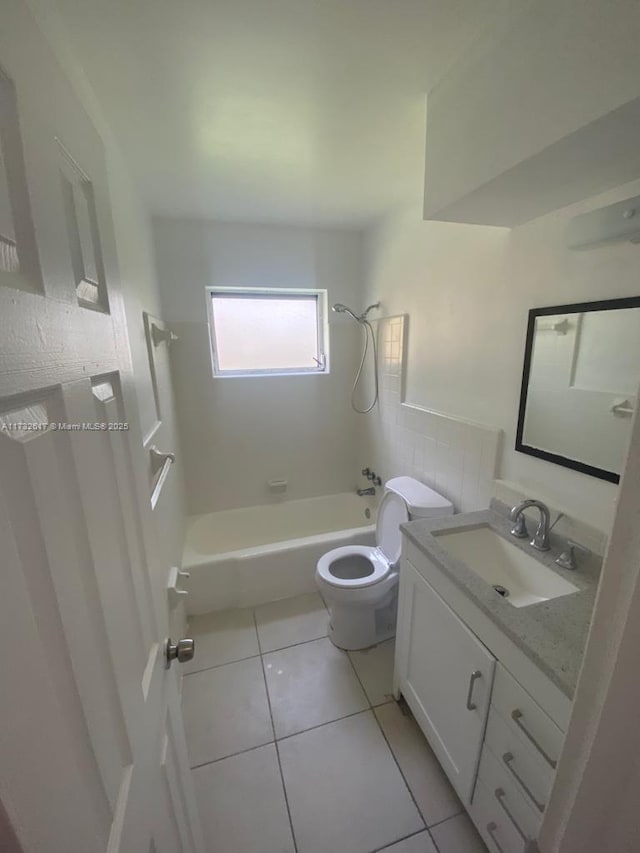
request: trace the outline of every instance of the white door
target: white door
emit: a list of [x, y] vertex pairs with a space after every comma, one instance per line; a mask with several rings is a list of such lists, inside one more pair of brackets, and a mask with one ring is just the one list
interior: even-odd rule
[[[27, 853], [195, 853], [203, 850], [182, 725], [176, 671], [164, 668], [167, 627], [166, 577], [157, 552], [149, 495], [150, 487], [143, 451], [120, 292], [102, 144], [21, 1], [3, 2], [0, 56], [0, 551], [2, 563], [0, 598], [0, 798]], [[93, 424], [112, 424], [112, 429], [93, 429]]]
[[410, 564], [405, 559], [401, 565], [399, 631], [397, 641], [396, 664], [398, 685], [449, 778], [464, 803], [470, 804], [488, 713], [496, 659]]

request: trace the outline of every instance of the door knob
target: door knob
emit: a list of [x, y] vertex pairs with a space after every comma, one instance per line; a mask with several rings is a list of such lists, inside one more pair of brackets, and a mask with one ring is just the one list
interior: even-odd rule
[[166, 666], [169, 668], [174, 659], [181, 663], [190, 661], [194, 657], [195, 651], [195, 640], [191, 638], [185, 638], [181, 639], [175, 643], [169, 638], [166, 644]]

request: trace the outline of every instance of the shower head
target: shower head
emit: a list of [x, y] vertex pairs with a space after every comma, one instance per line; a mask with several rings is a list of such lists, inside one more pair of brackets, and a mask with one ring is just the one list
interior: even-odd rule
[[332, 311], [339, 313], [346, 313], [350, 316], [357, 322], [361, 323], [365, 321], [367, 316], [370, 311], [380, 306], [379, 302], [367, 307], [363, 313], [359, 316], [357, 315], [350, 309], [342, 303], [335, 303], [332, 307]]
[[350, 309], [342, 303], [335, 303], [332, 307], [332, 311], [339, 313], [346, 313], [350, 315], [356, 322], [360, 322], [360, 318]]

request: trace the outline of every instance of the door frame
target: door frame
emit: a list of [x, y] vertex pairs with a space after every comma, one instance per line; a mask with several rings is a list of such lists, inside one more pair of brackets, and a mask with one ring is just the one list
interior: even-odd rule
[[637, 757], [640, 753], [640, 730], [637, 724], [640, 705], [640, 679], [638, 675], [638, 650], [640, 646], [640, 468], [640, 419], [636, 411], [632, 424], [628, 455], [621, 479], [612, 531], [602, 568], [602, 573], [573, 707], [553, 790], [540, 833], [538, 845], [542, 853], [589, 853], [601, 850], [614, 850], [625, 853], [640, 849], [640, 822], [637, 815], [640, 784]]

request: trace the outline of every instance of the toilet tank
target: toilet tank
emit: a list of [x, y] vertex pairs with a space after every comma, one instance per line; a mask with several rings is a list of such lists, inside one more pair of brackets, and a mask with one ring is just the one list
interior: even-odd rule
[[393, 478], [386, 482], [385, 487], [386, 491], [392, 492], [403, 498], [407, 505], [410, 515], [414, 519], [435, 517], [453, 514], [454, 510], [453, 504], [443, 496], [419, 481], [409, 476], [402, 476]]

